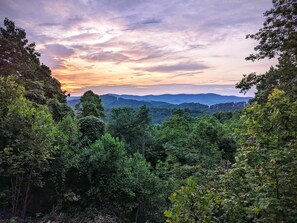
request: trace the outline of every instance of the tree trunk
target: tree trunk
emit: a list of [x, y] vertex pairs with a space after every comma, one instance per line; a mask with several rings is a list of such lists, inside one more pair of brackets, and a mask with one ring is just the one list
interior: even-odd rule
[[142, 155], [144, 159], [145, 157], [145, 142], [146, 141], [142, 140]]
[[16, 187], [17, 183], [17, 178], [15, 178], [15, 184], [14, 181], [13, 177], [11, 177], [11, 191], [12, 195], [11, 193], [12, 211], [12, 215], [15, 216], [16, 214], [16, 197], [17, 185]]
[[139, 222], [138, 221], [138, 217], [139, 209], [139, 203], [138, 205], [135, 219], [135, 223]]
[[30, 174], [27, 185], [25, 195], [23, 206], [23, 208], [22, 217], [25, 218], [27, 209], [27, 204], [30, 190], [31, 182], [31, 177], [32, 173], [30, 173]]

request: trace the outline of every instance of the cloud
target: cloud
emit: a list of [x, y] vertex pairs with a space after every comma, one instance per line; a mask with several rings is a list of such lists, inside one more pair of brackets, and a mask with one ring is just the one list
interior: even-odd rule
[[74, 54], [74, 50], [66, 47], [64, 45], [58, 44], [47, 44], [49, 45], [45, 45], [45, 49], [41, 51], [45, 52], [44, 53], [52, 55], [56, 57], [60, 57], [65, 58], [63, 57], [68, 57]]
[[99, 39], [103, 36], [101, 34], [97, 33], [92, 33], [85, 32], [75, 35], [70, 36], [64, 39], [64, 40], [72, 42], [77, 42], [91, 40]]
[[150, 27], [152, 27], [152, 25], [158, 24], [162, 23], [162, 20], [158, 18], [148, 18], [146, 19], [140, 20], [139, 22], [133, 23], [127, 25], [127, 29], [126, 27], [124, 30], [125, 31], [140, 29]]
[[153, 18], [148, 18], [150, 19], [146, 19], [140, 22], [140, 23], [145, 25], [152, 24], [158, 24], [162, 22], [162, 20], [161, 19]]
[[178, 74], [173, 76], [174, 77], [182, 77], [189, 76], [187, 77], [196, 76], [198, 74], [205, 73], [202, 71], [198, 71], [200, 72], [191, 72]]
[[65, 59], [71, 56], [75, 53], [73, 49], [68, 48], [63, 45], [59, 44], [47, 44], [49, 45], [45, 45], [44, 48], [40, 50], [41, 56], [41, 61], [48, 66], [53, 69], [61, 69], [66, 68], [64, 65]]
[[[87, 46], [90, 48], [88, 49], [94, 49], [98, 48], [102, 49], [107, 48], [112, 48], [116, 47], [121, 49], [121, 53], [126, 55], [134, 59], [135, 62], [140, 62], [158, 59], [166, 55], [173, 53], [172, 50], [168, 50], [164, 48], [167, 47], [162, 45], [162, 46], [149, 42], [142, 41], [140, 40], [131, 42], [125, 39], [124, 41], [122, 38], [113, 38], [103, 43], [97, 44], [91, 46]], [[82, 46], [75, 46], [77, 47], [81, 47], [82, 49]]]
[[[58, 73], [61, 82], [65, 88], [72, 89], [99, 83], [110, 84], [153, 84], [153, 80], [163, 83], [170, 83], [177, 80], [181, 83], [213, 83], [222, 84], [235, 83], [235, 79], [240, 80], [243, 73], [248, 73], [254, 71], [260, 73], [264, 72], [275, 63], [270, 62], [249, 64], [243, 59], [253, 51], [256, 42], [245, 40], [246, 33], [254, 33], [261, 27], [263, 20], [263, 12], [271, 7], [271, 0], [252, 1], [244, 0], [229, 1], [213, 0], [206, 1], [188, 0], [161, 1], [157, 0], [99, 0], [74, 0], [58, 1], [36, 0], [28, 2], [23, 0], [0, 0], [0, 19], [7, 17], [15, 21], [16, 25], [25, 29], [30, 41], [36, 42], [37, 50], [41, 52], [41, 61], [54, 69], [53, 73]], [[78, 70], [76, 80], [62, 75], [72, 73]], [[178, 85], [172, 87], [166, 86], [172, 91], [179, 87], [184, 90], [188, 88]], [[158, 88], [146, 88], [152, 92]], [[193, 90], [197, 89], [187, 86]]]
[[[113, 38], [109, 40], [102, 43], [96, 44], [79, 44], [71, 45], [72, 48], [78, 49], [85, 53], [85, 55], [80, 57], [88, 61], [109, 62], [114, 62], [118, 63], [125, 62], [129, 62], [140, 63], [150, 61], [156, 61], [165, 56], [173, 52], [166, 50], [162, 47], [148, 43], [139, 41], [131, 42], [117, 38]], [[116, 51], [110, 50], [114, 48], [118, 48], [120, 50]]]
[[46, 23], [41, 23], [37, 25], [39, 26], [41, 26], [44, 27], [42, 26], [47, 27], [57, 26], [61, 25], [61, 23], [49, 22], [44, 22]]
[[210, 67], [205, 65], [196, 63], [180, 63], [176, 64], [168, 65], [152, 66], [152, 67], [134, 68], [137, 70], [141, 70], [149, 72], [159, 72], [164, 73], [180, 71], [194, 71], [207, 69]]
[[148, 76], [152, 76], [152, 74], [139, 72], [135, 72], [137, 73], [132, 73], [136, 76], [139, 77]]
[[41, 62], [44, 63], [44, 64], [52, 69], [65, 69], [66, 67], [64, 65], [65, 60], [61, 58], [56, 58], [52, 56], [44, 54], [44, 55], [41, 56]]
[[86, 44], [82, 44], [78, 43], [80, 44], [75, 44], [69, 45], [72, 47], [70, 48], [77, 49], [83, 51], [87, 51], [91, 49], [93, 47], [91, 46]]
[[46, 44], [48, 42], [53, 42], [57, 40], [57, 39], [51, 36], [49, 36], [44, 34], [40, 34], [30, 33], [29, 35], [28, 33], [28, 38], [30, 42], [31, 40], [35, 42], [37, 44]]
[[86, 61], [99, 62], [111, 62], [120, 63], [125, 61], [129, 61], [130, 59], [129, 57], [123, 54], [115, 52], [109, 51], [102, 51], [100, 52], [94, 53], [82, 56], [80, 57], [83, 59], [88, 60]]
[[81, 27], [79, 26], [83, 27], [82, 23], [87, 22], [85, 21], [89, 20], [81, 16], [76, 15], [72, 16], [71, 14], [71, 16], [66, 18], [62, 23], [62, 29], [67, 29], [65, 30], [79, 27]]

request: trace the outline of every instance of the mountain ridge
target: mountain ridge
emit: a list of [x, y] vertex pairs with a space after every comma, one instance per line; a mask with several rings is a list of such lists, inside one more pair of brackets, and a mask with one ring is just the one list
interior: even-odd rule
[[[215, 104], [226, 103], [235, 102], [233, 103], [240, 102], [248, 102], [253, 97], [242, 97], [231, 95], [227, 96], [213, 93], [205, 93], [201, 94], [171, 94], [151, 95], [147, 95], [139, 96], [141, 95], [115, 94], [107, 94], [101, 95], [98, 97], [103, 98], [109, 97], [111, 96], [117, 98], [140, 101], [149, 102], [160, 102], [178, 105], [178, 104], [187, 103], [197, 103], [206, 105], [210, 106]], [[69, 101], [80, 98], [80, 96], [76, 96], [72, 97], [69, 97], [68, 100]]]
[[[212, 114], [218, 112], [230, 112], [242, 109], [247, 106], [247, 102], [241, 101], [243, 102], [228, 102], [209, 105], [198, 103], [192, 102], [188, 103], [174, 104], [169, 103], [160, 101], [143, 101], [131, 99], [124, 99], [119, 96], [115, 96], [110, 94], [104, 95], [99, 96], [101, 99], [106, 111], [107, 115], [106, 119], [108, 121], [111, 109], [115, 108], [124, 107], [129, 107], [134, 109], [138, 109], [139, 107], [144, 105], [149, 108], [153, 123], [161, 123], [169, 117], [175, 109], [182, 109], [189, 113], [192, 116], [199, 116], [205, 114]], [[80, 97], [72, 97], [68, 99], [68, 104], [73, 107], [80, 101]]]

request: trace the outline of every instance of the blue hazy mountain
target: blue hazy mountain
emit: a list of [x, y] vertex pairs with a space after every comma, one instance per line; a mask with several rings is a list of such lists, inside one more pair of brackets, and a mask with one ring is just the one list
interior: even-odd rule
[[131, 99], [141, 101], [154, 101], [165, 102], [173, 104], [190, 103], [198, 103], [208, 105], [212, 105], [222, 103], [235, 102], [246, 102], [252, 98], [250, 97], [226, 96], [212, 93], [209, 93], [205, 94], [174, 94], [152, 95], [139, 96], [135, 95], [123, 95], [109, 94], [116, 97], [119, 97], [125, 99]]
[[[166, 106], [171, 106], [168, 104], [176, 104], [174, 105], [185, 103], [197, 103], [211, 106], [209, 105], [234, 102], [232, 103], [241, 102], [247, 102], [252, 98], [250, 97], [227, 96], [211, 93], [205, 94], [174, 94], [152, 95], [139, 96], [137, 95], [123, 95], [111, 94], [101, 95], [100, 97], [103, 101], [103, 103], [112, 104], [116, 103], [121, 104], [128, 102], [132, 104], [139, 104], [134, 101], [141, 101], [138, 103], [142, 105], [144, 104], [146, 105], [151, 104], [147, 107], [159, 107], [163, 105]], [[68, 100], [69, 101], [76, 99], [79, 99], [79, 97], [69, 97]], [[132, 100], [130, 101], [126, 101], [122, 99]], [[156, 103], [161, 102], [160, 105]]]
[[[138, 108], [143, 105], [144, 105], [150, 108], [164, 108], [173, 109], [177, 107], [176, 105], [164, 102], [158, 101], [142, 101], [131, 99], [125, 99], [120, 97], [107, 94], [108, 95], [101, 95], [100, 97], [105, 108], [108, 109], [116, 107], [127, 107]], [[73, 107], [79, 102], [80, 98], [81, 97], [69, 97], [67, 101], [69, 105]]]
[[[212, 114], [218, 112], [229, 112], [242, 109], [245, 107], [249, 98], [245, 98], [233, 96], [224, 96], [212, 94], [205, 94], [193, 95], [179, 95], [177, 100], [174, 100], [173, 95], [160, 95], [159, 99], [158, 96], [141, 96], [127, 95], [121, 96], [123, 95], [107, 94], [100, 96], [106, 111], [107, 115], [107, 119], [109, 118], [110, 110], [117, 107], [130, 107], [136, 109], [143, 105], [147, 106], [150, 110], [151, 115], [154, 123], [160, 123], [162, 122], [171, 115], [174, 109], [183, 109], [193, 116], [199, 116], [205, 114]], [[79, 102], [80, 98], [79, 96], [77, 97], [68, 97], [67, 100], [69, 105], [73, 107]], [[167, 97], [167, 101], [174, 101], [175, 103], [171, 103], [160, 101], [153, 101], [151, 98], [159, 100], [161, 98], [165, 100]], [[203, 101], [205, 104], [195, 102], [191, 102], [191, 97], [193, 101]], [[206, 101], [209, 95], [209, 101]], [[183, 103], [176, 103], [181, 101]]]

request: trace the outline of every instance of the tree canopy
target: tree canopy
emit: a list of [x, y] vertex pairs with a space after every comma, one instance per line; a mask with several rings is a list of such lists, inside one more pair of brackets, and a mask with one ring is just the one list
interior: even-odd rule
[[98, 95], [95, 94], [90, 90], [84, 93], [80, 99], [80, 101], [75, 107], [79, 115], [83, 117], [89, 116], [93, 116], [99, 118], [103, 118], [104, 116], [104, 108], [101, 100]]
[[258, 75], [252, 73], [248, 75], [244, 75], [244, 78], [237, 84], [237, 88], [241, 89], [241, 92], [245, 93], [254, 86], [256, 86], [257, 91], [255, 99], [260, 100], [262, 99], [267, 100], [268, 96], [274, 88], [278, 88], [284, 90], [292, 95], [296, 95], [296, 87], [297, 47], [297, 4], [295, 0], [273, 0], [273, 8], [265, 12], [264, 15], [266, 19], [262, 27], [258, 33], [246, 36], [256, 40], [260, 43], [255, 48], [256, 54], [252, 54], [246, 59], [252, 60], [277, 57], [279, 62], [276, 68], [272, 68], [264, 74]]
[[251, 54], [247, 59], [252, 60], [277, 57], [289, 59], [294, 65], [297, 65], [297, 41], [296, 37], [297, 27], [297, 2], [294, 0], [273, 0], [273, 8], [265, 12], [264, 15], [266, 18], [262, 28], [256, 33], [247, 35], [247, 38], [251, 38], [256, 40], [260, 43], [255, 47], [256, 54]]
[[57, 121], [62, 119], [70, 110], [66, 103], [66, 97], [65, 92], [61, 90], [61, 85], [58, 80], [51, 76], [51, 70], [45, 65], [40, 63], [39, 56], [41, 55], [35, 51], [35, 43], [30, 43], [26, 37], [26, 33], [23, 29], [16, 27], [15, 23], [5, 17], [4, 24], [4, 28], [0, 26], [0, 76], [6, 77], [10, 75], [14, 76], [15, 81], [25, 87], [25, 97], [31, 101], [38, 104], [46, 105], [49, 107], [54, 119]]
[[[217, 169], [220, 178], [208, 181], [207, 185], [201, 183], [201, 179], [190, 178], [180, 189], [175, 191], [170, 197], [172, 205], [165, 213], [168, 222], [295, 222], [297, 218], [296, 207], [296, 197], [297, 189], [295, 177], [297, 173], [296, 164], [297, 157], [296, 148], [296, 106], [297, 66], [296, 62], [297, 10], [297, 3], [293, 0], [273, 0], [273, 8], [265, 13], [266, 21], [258, 33], [247, 36], [259, 41], [255, 54], [250, 55], [247, 59], [251, 60], [278, 57], [278, 65], [262, 75], [257, 75], [253, 73], [244, 76], [237, 86], [243, 93], [256, 86], [256, 95], [241, 117], [240, 128], [232, 133], [236, 136], [237, 146], [237, 151], [235, 155], [235, 162], [231, 166], [227, 165]], [[203, 140], [210, 136], [212, 141], [218, 136], [213, 130], [212, 134], [204, 135]], [[203, 141], [202, 146], [211, 144]], [[203, 129], [209, 129], [206, 125]]]

